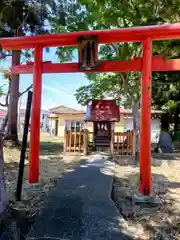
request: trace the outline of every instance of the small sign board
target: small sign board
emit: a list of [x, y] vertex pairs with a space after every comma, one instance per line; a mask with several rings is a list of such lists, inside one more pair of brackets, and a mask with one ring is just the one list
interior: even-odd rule
[[116, 105], [116, 101], [114, 100], [92, 100], [92, 105], [90, 105], [87, 109], [86, 117], [86, 121], [99, 122], [101, 121], [118, 122], [120, 121], [120, 113], [119, 106]]

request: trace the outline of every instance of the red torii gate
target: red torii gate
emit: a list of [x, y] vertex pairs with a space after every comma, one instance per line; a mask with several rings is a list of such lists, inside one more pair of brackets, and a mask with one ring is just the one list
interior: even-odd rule
[[78, 63], [53, 64], [50, 62], [43, 62], [42, 51], [44, 47], [63, 46], [74, 46], [78, 45], [78, 38], [84, 36], [96, 36], [98, 39], [98, 44], [107, 44], [123, 42], [142, 42], [143, 54], [142, 58], [137, 58], [127, 61], [100, 61], [100, 65], [98, 69], [90, 70], [96, 72], [115, 72], [138, 71], [142, 72], [141, 87], [141, 112], [140, 135], [140, 193], [144, 195], [150, 195], [152, 191], [151, 174], [151, 92], [152, 78], [151, 80], [152, 71], [175, 71], [180, 70], [180, 59], [166, 60], [160, 57], [152, 57], [152, 40], [163, 40], [180, 39], [180, 23], [176, 24], [169, 24], [153, 26], [130, 28], [109, 30], [105, 30], [82, 32], [65, 33], [34, 36], [8, 38], [0, 39], [2, 47], [7, 50], [17, 50], [34, 48], [34, 63], [12, 66], [11, 70], [12, 74], [27, 74], [32, 73], [34, 74], [33, 83], [33, 97], [32, 108], [30, 150], [29, 175], [29, 183], [36, 183], [39, 178], [39, 163], [40, 141], [40, 116], [41, 102], [42, 80], [42, 73], [61, 73], [84, 72], [86, 71], [79, 70]]

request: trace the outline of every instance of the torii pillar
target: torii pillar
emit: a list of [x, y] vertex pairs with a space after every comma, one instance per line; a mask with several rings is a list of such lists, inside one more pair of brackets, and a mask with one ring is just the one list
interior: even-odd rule
[[140, 138], [140, 192], [143, 196], [147, 196], [151, 195], [152, 191], [151, 168], [151, 113], [152, 91], [152, 39], [150, 38], [146, 38], [142, 43], [143, 54], [142, 63], [141, 89], [141, 105]]
[[29, 183], [37, 183], [39, 179], [39, 164], [40, 144], [40, 123], [41, 103], [42, 83], [42, 47], [38, 45], [36, 45], [34, 52], [34, 66], [33, 85], [33, 89], [32, 110], [31, 124], [30, 135], [30, 143], [29, 164], [29, 178], [28, 176]]

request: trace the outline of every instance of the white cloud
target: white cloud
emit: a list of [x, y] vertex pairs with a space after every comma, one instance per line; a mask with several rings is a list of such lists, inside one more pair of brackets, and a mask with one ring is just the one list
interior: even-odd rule
[[[41, 102], [42, 106], [41, 109], [47, 110], [55, 107], [59, 105], [64, 105], [78, 110], [82, 109], [81, 105], [78, 104], [75, 97], [74, 96], [73, 92], [66, 92], [68, 91], [64, 88], [58, 86], [57, 88], [52, 87], [47, 85], [43, 85], [43, 88], [44, 92], [42, 93], [42, 97]], [[26, 108], [27, 97], [27, 93], [21, 97], [21, 98], [19, 102], [20, 103], [20, 107], [24, 109]], [[45, 94], [45, 91], [49, 91], [47, 92]], [[47, 93], [51, 93], [50, 95]]]
[[59, 90], [55, 88], [50, 87], [45, 85], [43, 85], [43, 89], [51, 92], [59, 93]]
[[75, 95], [71, 92], [67, 91], [68, 90], [62, 87], [57, 86], [59, 87], [56, 88], [47, 86], [48, 85], [43, 85], [43, 89], [49, 91], [49, 92], [60, 93], [64, 93], [70, 95]]

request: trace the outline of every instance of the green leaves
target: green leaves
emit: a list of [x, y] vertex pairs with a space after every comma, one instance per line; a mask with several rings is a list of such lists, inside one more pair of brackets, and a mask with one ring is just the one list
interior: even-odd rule
[[58, 49], [57, 47], [56, 54], [58, 55], [60, 62], [65, 62], [72, 61], [74, 57], [74, 52], [76, 48], [77, 47], [59, 47]]
[[[50, 26], [49, 22], [50, 18], [55, 17], [56, 15], [57, 1], [53, 0], [46, 0], [40, 1], [32, 0], [28, 1], [24, 0], [20, 1], [8, 1], [2, 0], [0, 4], [0, 32], [1, 36], [6, 37], [17, 35], [23, 35], [30, 34], [34, 35], [42, 33], [44, 33], [50, 30]], [[62, 13], [61, 16], [62, 18]]]
[[[52, 20], [52, 25], [55, 32], [68, 32], [98, 29], [106, 29], [130, 27], [179, 22], [180, 20], [180, 0], [152, 0], [148, 1], [144, 0], [132, 0], [128, 1], [122, 0], [79, 0], [75, 1], [71, 0], [65, 5], [60, 4], [60, 11], [62, 15], [58, 19], [54, 17]], [[87, 73], [85, 74], [90, 82], [90, 86], [83, 86], [78, 89], [75, 95], [79, 103], [86, 104], [90, 99], [104, 97], [121, 98], [121, 104], [128, 106], [132, 103], [132, 99], [138, 100], [140, 97], [140, 73], [133, 73], [107, 73], [105, 74]], [[153, 103], [158, 109], [163, 104], [166, 109], [173, 106], [174, 102], [178, 101], [177, 97], [179, 93], [179, 78], [177, 73], [153, 73], [153, 86], [152, 90], [153, 96]], [[113, 61], [118, 60], [127, 60], [142, 55], [142, 47], [140, 43], [116, 43], [118, 44], [100, 45], [99, 48], [99, 58], [103, 60]], [[167, 58], [175, 58], [179, 57], [180, 51], [180, 41], [175, 40], [173, 41], [159, 41], [153, 42], [153, 55], [160, 55]], [[68, 61], [73, 59], [74, 48], [58, 48], [57, 53], [61, 62]]]
[[[16, 1], [12, 1], [0, 0], [0, 37], [7, 37], [27, 35], [35, 35], [50, 32], [51, 28], [50, 19], [56, 16], [56, 12], [57, 2], [56, 0], [47, 0], [39, 1], [33, 0], [25, 1], [27, 0]], [[22, 54], [25, 59], [30, 59], [33, 53], [29, 51], [22, 51]], [[2, 57], [6, 57], [8, 54], [3, 51]]]
[[161, 109], [167, 112], [175, 111], [176, 109], [180, 104], [180, 100], [179, 95], [180, 97], [180, 92], [179, 73], [177, 72], [163, 72], [161, 73], [154, 73], [153, 76], [153, 84], [152, 88], [153, 100], [153, 105], [158, 109], [163, 108]]

